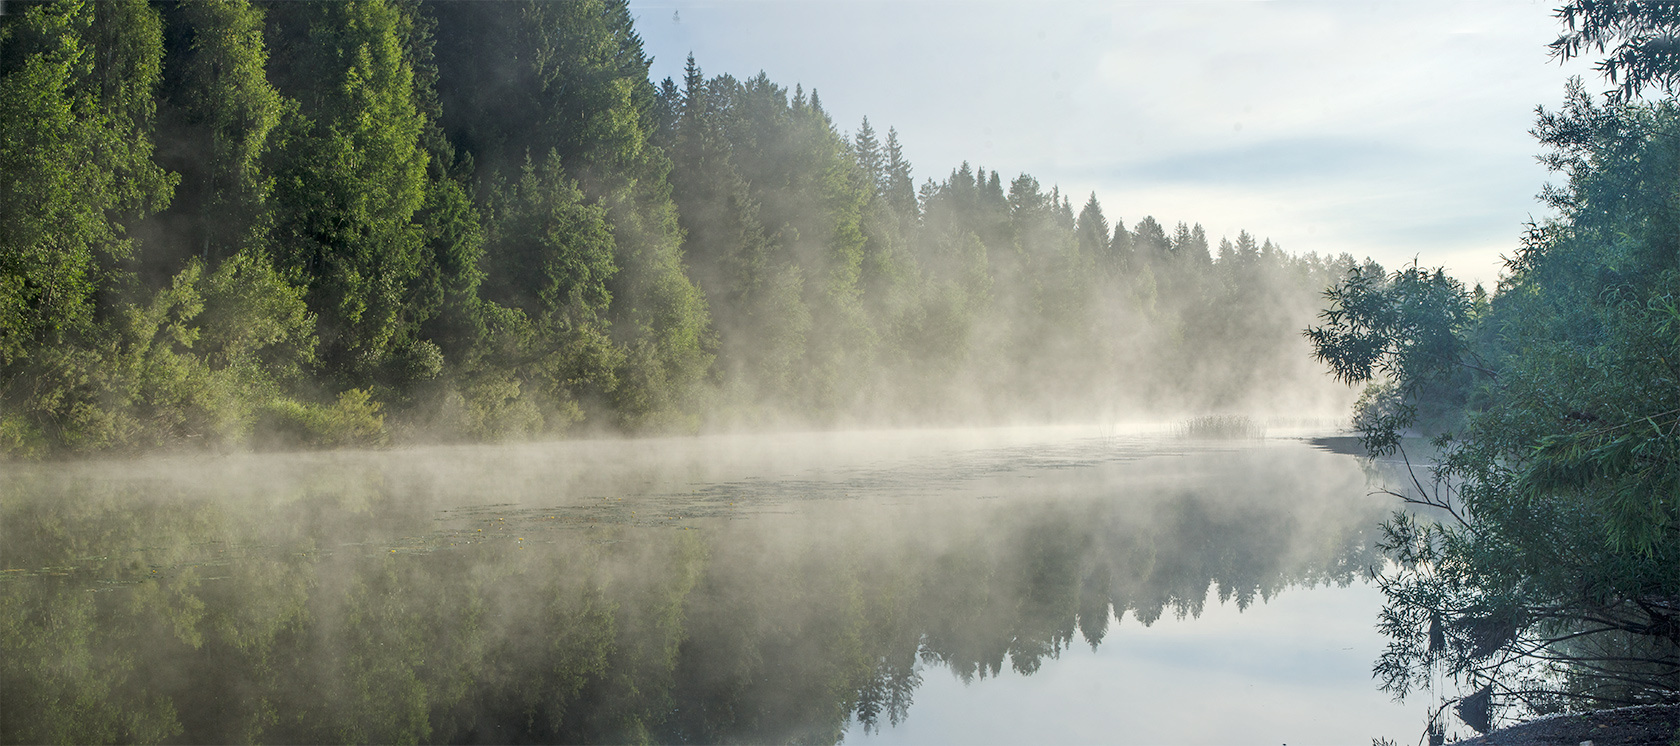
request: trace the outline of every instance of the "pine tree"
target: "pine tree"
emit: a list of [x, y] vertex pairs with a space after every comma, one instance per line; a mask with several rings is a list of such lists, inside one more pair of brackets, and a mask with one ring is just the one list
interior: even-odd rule
[[624, 0], [582, 0], [562, 3], [524, 2], [439, 4], [432, 8], [438, 19], [437, 53], [445, 130], [456, 145], [474, 153], [481, 201], [494, 192], [499, 181], [517, 179], [526, 158], [556, 152], [567, 177], [576, 181], [586, 198], [605, 208], [614, 236], [616, 273], [610, 282], [612, 305], [608, 315], [614, 340], [627, 350], [614, 405], [621, 424], [693, 422], [694, 405], [711, 357], [705, 349], [709, 323], [704, 298], [684, 273], [679, 222], [666, 179], [672, 164], [663, 149], [649, 140], [659, 128], [659, 93], [647, 79], [649, 63]]
[[1100, 264], [1112, 274], [1116, 274], [1126, 271], [1130, 266], [1133, 260], [1134, 238], [1131, 232], [1127, 230], [1123, 220], [1117, 218], [1114, 222], [1112, 237], [1107, 248], [1104, 261]]
[[1250, 267], [1258, 263], [1260, 254], [1259, 250], [1252, 236], [1245, 230], [1240, 232], [1234, 247], [1236, 260], [1239, 264]]
[[1169, 241], [1168, 250], [1172, 258], [1176, 263], [1185, 264], [1193, 264], [1193, 248], [1194, 242], [1191, 229], [1185, 222], [1181, 221], [1176, 225], [1172, 236]]
[[1212, 258], [1209, 251], [1209, 244], [1205, 231], [1200, 223], [1196, 223], [1191, 229], [1188, 242], [1179, 248], [1184, 260], [1195, 266], [1204, 268], [1212, 264]]

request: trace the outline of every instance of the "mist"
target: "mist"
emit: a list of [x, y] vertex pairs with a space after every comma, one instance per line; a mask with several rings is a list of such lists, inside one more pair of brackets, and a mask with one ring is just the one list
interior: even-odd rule
[[[1419, 721], [1433, 744], [1537, 715], [1622, 705], [1667, 707], [1591, 716], [1676, 723], [1677, 474], [1675, 178], [1677, 20], [1652, 3], [1565, 2], [1532, 52], [1608, 77], [1604, 95], [1573, 78], [1558, 109], [1533, 108], [1525, 87], [1556, 77], [1499, 73], [1539, 23], [1505, 9], [1176, 4], [735, 6], [638, 17], [629, 0], [166, 0], [12, 0], [0, 13], [0, 742], [819, 742], [959, 739], [976, 732], [1028, 741], [1385, 741]], [[845, 20], [743, 43], [766, 24], [839, 16]], [[1541, 191], [1540, 218], [1514, 217], [1515, 188]]]
[[[11, 2], [0, 16], [0, 164], [19, 199], [0, 204], [0, 742], [835, 742], [888, 734], [914, 717], [917, 691], [933, 676], [971, 688], [1039, 675], [1140, 628], [1276, 656], [1307, 633], [1254, 641], [1231, 618], [1286, 596], [1311, 602], [1277, 611], [1288, 624], [1352, 644], [1288, 671], [1169, 665], [1159, 691], [1237, 702], [1255, 687], [1290, 687], [1252, 726], [1346, 742], [1411, 717], [1364, 682], [1377, 646], [1362, 578], [1380, 560], [1378, 522], [1394, 501], [1366, 494], [1381, 478], [1327, 445], [1355, 394], [1321, 369], [1303, 332], [1349, 272], [1383, 273], [1371, 260], [1290, 253], [1287, 236], [1207, 233], [1217, 214], [1150, 215], [996, 161], [912, 165], [891, 123], [833, 121], [818, 92], [771, 76], [710, 75], [691, 57], [681, 79], [655, 80], [626, 1], [597, 2]], [[1302, 731], [1321, 697], [1350, 707]], [[1322, 602], [1339, 611], [1309, 620], [1299, 610]]]
[[[1162, 421], [1207, 414], [1337, 418], [1352, 396], [1317, 368], [1300, 333], [1323, 306], [1322, 291], [1358, 264], [1351, 256], [1293, 255], [1264, 235], [1208, 236], [1194, 216], [1139, 216], [1001, 165], [940, 164], [923, 175], [907, 160], [895, 129], [834, 123], [816, 92], [757, 77], [709, 76], [691, 59], [682, 81], [648, 79], [649, 62], [623, 3], [236, 4], [32, 6], [5, 16], [11, 82], [58, 44], [94, 51], [118, 42], [77, 27], [122, 29], [123, 64], [18, 91], [39, 106], [106, 106], [122, 117], [67, 116], [76, 130], [13, 169], [14, 181], [47, 196], [38, 211], [13, 215], [18, 256], [62, 256], [63, 263], [13, 267], [0, 372], [0, 450], [12, 457], [256, 450], [795, 429]], [[126, 143], [120, 156], [83, 147], [102, 137]], [[99, 178], [66, 180], [78, 168]]]
[[[1250, 608], [1293, 590], [1346, 587], [1375, 559], [1371, 526], [1382, 505], [1345, 500], [1367, 482], [1354, 461], [1289, 440], [1237, 451], [1217, 442], [1161, 439], [1159, 432], [1039, 429], [630, 441], [115, 463], [12, 469], [0, 481], [7, 573], [0, 592], [13, 622], [4, 627], [5, 739], [188, 741], [714, 742], [836, 742], [906, 721], [926, 679], [950, 676], [976, 687], [1002, 676], [1031, 676], [1077, 649], [1094, 651], [1150, 627], [1192, 623], [1211, 607]], [[1235, 697], [1192, 674], [1154, 684]], [[1281, 727], [1319, 705], [1306, 698], [1263, 721]], [[1369, 710], [1335, 725], [1345, 735], [1370, 729]]]
[[1149, 215], [1130, 228], [1116, 215], [1111, 223], [1096, 195], [1075, 200], [1025, 173], [1010, 177], [965, 162], [940, 178], [916, 183], [895, 131], [878, 132], [866, 117], [849, 136], [838, 133], [815, 92], [789, 91], [762, 74], [743, 82], [727, 75], [707, 79], [692, 58], [682, 85], [668, 79], [660, 86], [660, 137], [673, 157], [673, 188], [692, 274], [707, 297], [717, 335], [722, 400], [707, 421], [727, 425], [791, 419], [892, 424], [1142, 420], [1216, 412], [1338, 414], [1346, 408], [1345, 392], [1313, 366], [1299, 333], [1322, 308], [1321, 292], [1356, 264], [1352, 257], [1294, 256], [1245, 232], [1211, 243], [1200, 224], [1165, 227]]

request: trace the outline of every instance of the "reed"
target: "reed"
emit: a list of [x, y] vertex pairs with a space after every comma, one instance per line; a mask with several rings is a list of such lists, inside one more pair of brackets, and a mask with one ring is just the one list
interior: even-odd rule
[[1246, 439], [1263, 438], [1265, 434], [1265, 427], [1246, 415], [1211, 415], [1193, 418], [1175, 426], [1174, 431], [1178, 437], [1188, 439]]

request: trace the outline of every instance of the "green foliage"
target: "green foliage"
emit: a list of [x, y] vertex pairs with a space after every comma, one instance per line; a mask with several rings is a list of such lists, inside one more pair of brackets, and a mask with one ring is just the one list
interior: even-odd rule
[[361, 389], [350, 389], [341, 393], [332, 405], [315, 405], [288, 399], [274, 399], [261, 408], [261, 436], [280, 445], [336, 447], [356, 445], [375, 445], [383, 442], [385, 436], [380, 403], [372, 400], [368, 391]]
[[125, 223], [168, 203], [174, 180], [151, 162], [150, 118], [161, 53], [161, 37], [156, 13], [142, 3], [67, 2], [29, 7], [0, 28], [5, 47], [0, 88], [0, 126], [7, 134], [0, 150], [0, 280], [0, 378], [8, 378], [43, 348], [68, 342], [92, 323], [98, 294], [114, 280], [115, 262], [133, 251]]
[[[608, 277], [609, 308], [593, 310], [610, 326], [612, 343], [624, 351], [607, 402], [611, 420], [624, 427], [693, 427], [711, 360], [709, 321], [705, 299], [686, 274], [677, 216], [666, 182], [671, 163], [649, 140], [654, 128], [655, 91], [647, 79], [648, 64], [625, 2], [558, 2], [434, 5], [440, 35], [436, 50], [444, 131], [477, 163], [479, 195], [492, 198], [504, 183], [520, 181], [528, 160], [574, 181], [591, 209], [601, 209], [611, 236], [613, 272], [583, 281], [581, 288]], [[533, 234], [516, 238], [528, 244], [545, 240]]]
[[421, 324], [419, 335], [435, 342], [447, 358], [455, 360], [464, 358], [485, 341], [488, 334], [481, 291], [486, 275], [484, 267], [484, 235], [481, 214], [464, 185], [452, 179], [442, 179], [432, 185], [420, 221], [425, 233], [428, 255], [422, 262], [420, 276], [411, 288], [411, 305], [423, 309], [438, 309]]
[[203, 292], [205, 314], [213, 321], [205, 325], [199, 338], [198, 349], [212, 366], [222, 368], [249, 366], [258, 374], [278, 385], [300, 382], [306, 374], [306, 366], [314, 362], [314, 320], [304, 304], [302, 291], [292, 286], [261, 258], [250, 254], [239, 254], [223, 262], [205, 280]]
[[1546, 194], [1561, 216], [1530, 231], [1497, 295], [1489, 300], [1435, 273], [1408, 271], [1383, 284], [1357, 271], [1329, 296], [1338, 304], [1324, 315], [1327, 325], [1306, 332], [1340, 378], [1351, 381], [1383, 376], [1383, 385], [1369, 393], [1360, 427], [1374, 450], [1396, 450], [1400, 430], [1416, 420], [1416, 403], [1433, 391], [1456, 390], [1462, 428], [1435, 441], [1441, 451], [1429, 479], [1418, 479], [1404, 497], [1446, 516], [1439, 522], [1399, 513], [1387, 524], [1384, 548], [1397, 565], [1378, 577], [1388, 598], [1380, 627], [1393, 640], [1376, 669], [1386, 688], [1402, 696], [1442, 670], [1473, 694], [1462, 701], [1461, 715], [1486, 725], [1484, 714], [1520, 707], [1536, 712], [1675, 700], [1680, 685], [1680, 382], [1673, 361], [1680, 359], [1680, 278], [1674, 234], [1680, 167], [1680, 112], [1672, 102], [1599, 108], [1574, 83], [1563, 112], [1542, 112], [1536, 133], [1552, 150], [1546, 161], [1567, 175], [1568, 186]]
[[[838, 132], [816, 93], [781, 87], [767, 77], [705, 79], [692, 63], [683, 82], [656, 87], [624, 1], [435, 4], [398, 0], [333, 3], [72, 1], [33, 3], [0, 18], [0, 115], [7, 133], [0, 159], [0, 444], [9, 455], [426, 439], [545, 437], [587, 428], [669, 432], [789, 419], [816, 421], [1063, 417], [1068, 402], [1155, 407], [1161, 413], [1248, 405], [1283, 354], [1270, 349], [1342, 260], [1292, 259], [1277, 252], [1212, 266], [1200, 227], [1179, 226], [1172, 239], [1149, 217], [1133, 232], [1109, 225], [1093, 195], [1082, 211], [1026, 174], [1006, 183], [997, 172], [965, 166], [917, 189], [895, 130]], [[1244, 346], [1239, 377], [1197, 341]], [[343, 390], [366, 392], [363, 415], [332, 415]]]
[[1626, 0], [1570, 0], [1554, 13], [1565, 26], [1565, 33], [1549, 45], [1552, 55], [1561, 60], [1568, 60], [1587, 53], [1608, 53], [1594, 67], [1617, 87], [1609, 95], [1618, 100], [1632, 99], [1650, 86], [1672, 95], [1680, 81], [1680, 56], [1675, 47], [1675, 38], [1680, 29], [1680, 12], [1672, 4], [1660, 2], [1630, 2]]
[[406, 303], [406, 287], [419, 275], [425, 235], [413, 219], [425, 200], [428, 156], [419, 143], [424, 121], [414, 107], [412, 68], [404, 55], [403, 20], [395, 6], [377, 0], [359, 3], [298, 4], [282, 21], [296, 26], [307, 45], [295, 52], [293, 77], [281, 89], [299, 98], [300, 108], [287, 122], [277, 157], [275, 195], [277, 218], [275, 241], [280, 264], [306, 284], [311, 308], [319, 315], [322, 363], [333, 378], [354, 383], [371, 382], [382, 366], [392, 362], [417, 322]]
[[158, 157], [161, 164], [181, 175], [182, 182], [170, 217], [181, 217], [169, 225], [177, 240], [204, 258], [222, 258], [266, 242], [269, 218], [268, 205], [274, 183], [262, 162], [270, 147], [270, 140], [288, 105], [267, 79], [265, 69], [269, 56], [263, 37], [263, 11], [242, 0], [229, 2], [185, 2], [173, 7], [168, 15], [171, 57], [160, 93], [162, 141], [168, 144]]
[[566, 176], [557, 153], [551, 152], [540, 168], [528, 160], [518, 181], [508, 186], [493, 208], [488, 256], [491, 281], [485, 292], [488, 299], [563, 326], [579, 326], [599, 322], [604, 316], [612, 299], [606, 283], [618, 270], [614, 263], [614, 241], [603, 207], [588, 203], [580, 189]]
[[1329, 366], [1337, 379], [1349, 384], [1377, 381], [1366, 393], [1356, 410], [1356, 423], [1366, 450], [1375, 455], [1388, 455], [1399, 447], [1401, 433], [1420, 422], [1419, 402], [1434, 415], [1423, 419], [1423, 424], [1439, 429], [1453, 408], [1464, 405], [1464, 392], [1472, 383], [1463, 372], [1469, 370], [1492, 375], [1465, 340], [1477, 306], [1461, 284], [1438, 269], [1432, 272], [1413, 266], [1384, 278], [1379, 267], [1352, 267], [1342, 282], [1324, 293], [1329, 305], [1320, 315], [1325, 325], [1306, 329], [1305, 334], [1314, 346], [1314, 356]]

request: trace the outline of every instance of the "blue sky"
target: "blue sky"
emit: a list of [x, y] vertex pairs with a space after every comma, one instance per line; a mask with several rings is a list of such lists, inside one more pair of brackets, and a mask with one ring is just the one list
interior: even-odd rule
[[945, 176], [964, 159], [1011, 177], [1023, 171], [1082, 200], [1094, 190], [1110, 219], [1202, 222], [1214, 239], [1246, 229], [1294, 251], [1372, 256], [1391, 268], [1410, 261], [1444, 266], [1464, 280], [1492, 284], [1527, 220], [1546, 216], [1534, 197], [1549, 175], [1533, 161], [1538, 148], [1529, 135], [1535, 105], [1556, 105], [1569, 74], [1583, 74], [1591, 91], [1605, 87], [1582, 61], [1561, 66], [1547, 57], [1545, 44], [1558, 34], [1550, 3], [1527, 0], [1339, 0], [1305, 1], [1159, 0], [1144, 2], [937, 0], [631, 0], [656, 79], [678, 76], [690, 51], [707, 75], [768, 73], [778, 83], [817, 89], [840, 130], [852, 132], [866, 114], [878, 131], [895, 126], [920, 180]]

